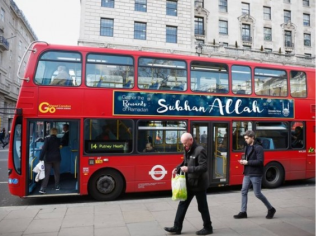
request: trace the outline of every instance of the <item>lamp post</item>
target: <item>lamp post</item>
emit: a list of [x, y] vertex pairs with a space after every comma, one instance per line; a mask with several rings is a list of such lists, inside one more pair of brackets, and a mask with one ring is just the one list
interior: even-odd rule
[[201, 53], [202, 55], [202, 51], [203, 47], [201, 43], [199, 43], [196, 47], [196, 52], [198, 55], [199, 57]]

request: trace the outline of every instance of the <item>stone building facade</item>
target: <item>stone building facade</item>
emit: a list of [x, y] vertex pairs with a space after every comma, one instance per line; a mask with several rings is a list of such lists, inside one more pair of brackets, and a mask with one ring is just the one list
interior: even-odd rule
[[242, 1], [226, 0], [113, 0], [81, 0], [81, 20], [80, 35], [78, 45], [152, 51], [196, 55], [211, 57], [232, 58], [246, 60], [315, 67], [316, 47], [316, 20], [316, 0], [248, 0]]
[[1, 0], [0, 3], [0, 120], [0, 125], [1, 129], [4, 127], [6, 131], [10, 130], [13, 114], [20, 88], [21, 80], [17, 77], [17, 73], [21, 60], [20, 76], [23, 76], [27, 61], [27, 58], [22, 58], [30, 42], [37, 40], [36, 36], [26, 18], [13, 0]]

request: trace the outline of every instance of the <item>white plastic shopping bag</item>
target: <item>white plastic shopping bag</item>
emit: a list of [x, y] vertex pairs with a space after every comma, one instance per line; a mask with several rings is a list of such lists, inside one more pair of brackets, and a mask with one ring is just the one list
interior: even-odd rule
[[39, 182], [37, 181], [41, 180], [45, 178], [45, 172], [44, 161], [39, 161], [39, 163], [34, 167], [33, 172], [37, 173], [36, 177], [35, 178], [35, 182]]
[[184, 174], [176, 174], [174, 178], [174, 176], [172, 176], [172, 200], [176, 200], [185, 201], [187, 198], [186, 180], [186, 179]]

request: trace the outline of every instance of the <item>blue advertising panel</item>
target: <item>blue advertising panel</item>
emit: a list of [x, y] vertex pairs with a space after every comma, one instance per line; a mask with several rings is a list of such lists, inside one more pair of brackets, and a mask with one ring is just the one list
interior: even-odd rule
[[114, 91], [114, 99], [113, 114], [116, 115], [157, 116], [161, 115], [168, 116], [193, 116], [216, 117], [231, 117], [262, 118], [294, 118], [294, 99], [263, 98], [219, 96], [209, 95], [199, 95], [158, 93], [136, 92]]

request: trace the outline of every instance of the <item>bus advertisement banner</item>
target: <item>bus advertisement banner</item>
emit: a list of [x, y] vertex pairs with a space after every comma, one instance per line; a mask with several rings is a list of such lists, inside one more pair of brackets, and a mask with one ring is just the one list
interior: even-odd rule
[[114, 115], [147, 116], [158, 115], [171, 116], [196, 116], [217, 117], [221, 117], [272, 118], [294, 118], [294, 99], [285, 99], [249, 97], [235, 97], [227, 96], [205, 95], [170, 94], [166, 93], [129, 92], [121, 91], [114, 91], [113, 97], [114, 95], [113, 113]]

